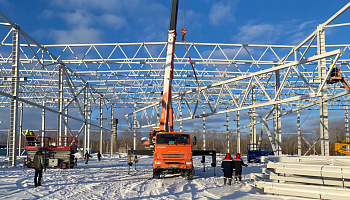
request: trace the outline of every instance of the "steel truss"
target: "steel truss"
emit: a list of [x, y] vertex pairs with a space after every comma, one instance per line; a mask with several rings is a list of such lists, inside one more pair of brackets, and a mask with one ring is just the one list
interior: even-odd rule
[[[250, 125], [264, 123], [268, 120], [275, 119], [275, 132], [268, 135], [275, 152], [280, 152], [280, 116], [310, 107], [314, 108], [321, 107], [320, 116], [327, 120], [327, 106], [342, 109], [348, 105], [348, 92], [338, 83], [327, 87], [326, 81], [330, 73], [325, 66], [342, 65], [343, 76], [347, 77], [350, 73], [349, 58], [350, 45], [339, 45], [325, 44], [325, 30], [332, 27], [349, 25], [349, 23], [339, 24], [330, 24], [349, 7], [349, 3], [323, 24], [319, 25], [315, 31], [297, 46], [287, 45], [220, 44], [208, 43], [187, 43], [192, 61], [195, 66], [200, 87], [198, 87], [183, 43], [176, 43], [173, 88], [174, 98], [173, 102], [175, 121], [183, 121], [218, 114], [248, 110], [253, 118], [258, 117]], [[79, 133], [90, 124], [101, 129], [100, 125], [92, 124], [88, 117], [91, 107], [100, 107], [100, 101], [108, 108], [115, 107], [135, 108], [135, 111], [127, 115], [129, 127], [135, 129], [149, 127], [157, 125], [160, 99], [162, 90], [166, 49], [166, 42], [130, 43], [84, 44], [40, 45], [17, 25], [0, 13], [0, 39], [0, 106], [14, 106], [13, 116], [18, 116], [18, 105], [15, 101], [23, 102], [25, 106], [34, 106], [58, 114], [58, 129], [60, 135], [64, 124], [67, 132], [72, 134], [67, 123], [68, 118], [79, 121], [83, 123]], [[322, 154], [327, 155], [328, 121], [323, 121], [323, 142], [324, 148]], [[253, 110], [257, 108], [270, 110], [266, 116], [260, 116]], [[18, 131], [14, 118], [12, 135], [13, 139]], [[79, 111], [80, 117], [68, 113], [66, 109]], [[17, 33], [20, 40], [13, 39]], [[18, 74], [14, 73], [13, 69], [18, 70]], [[200, 110], [200, 105], [205, 108]], [[86, 136], [88, 131], [83, 131]], [[246, 127], [241, 126], [238, 130]]]

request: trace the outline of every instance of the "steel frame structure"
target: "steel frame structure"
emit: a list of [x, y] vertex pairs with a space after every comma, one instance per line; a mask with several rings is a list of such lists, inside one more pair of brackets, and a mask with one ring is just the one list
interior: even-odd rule
[[[326, 66], [341, 65], [344, 77], [350, 76], [349, 53], [350, 45], [325, 44], [325, 29], [333, 27], [348, 26], [350, 23], [330, 24], [350, 7], [350, 2], [325, 22], [319, 25], [316, 30], [297, 46], [289, 45], [220, 44], [210, 43], [188, 43], [190, 56], [195, 66], [200, 87], [197, 86], [184, 43], [176, 42], [173, 84], [173, 94], [174, 120], [180, 122], [180, 130], [184, 120], [203, 118], [203, 128], [205, 124], [205, 117], [218, 114], [237, 112], [237, 136], [240, 135], [239, 130], [248, 127], [239, 125], [239, 111], [250, 110], [252, 128], [259, 123], [263, 123], [267, 132], [273, 149], [277, 155], [281, 154], [281, 116], [307, 108], [320, 109], [322, 155], [328, 155], [328, 118], [327, 107], [331, 106], [340, 109], [348, 106], [349, 94], [339, 83], [327, 87], [326, 81], [330, 74]], [[58, 134], [62, 134], [64, 125], [66, 134], [73, 134], [68, 125], [68, 119], [82, 122], [79, 134], [84, 130], [84, 151], [88, 148], [89, 126], [111, 131], [102, 127], [103, 114], [100, 114], [100, 125], [92, 124], [88, 116], [92, 107], [123, 108], [133, 108], [134, 112], [126, 115], [130, 129], [134, 129], [134, 136], [137, 129], [159, 125], [159, 106], [163, 84], [167, 42], [128, 43], [41, 45], [7, 17], [0, 13], [0, 51], [0, 107], [11, 106], [10, 138], [12, 149], [10, 165], [14, 165], [16, 144], [18, 133], [19, 102], [29, 106], [41, 108], [43, 113], [43, 135], [45, 127], [45, 110], [57, 114]], [[254, 111], [259, 108], [268, 110], [267, 116], [260, 116]], [[274, 133], [270, 133], [267, 121], [274, 119]], [[80, 116], [71, 115], [67, 110], [77, 110]], [[256, 140], [256, 130], [251, 139]], [[135, 139], [133, 148], [137, 148]], [[200, 105], [204, 107], [200, 113]]]

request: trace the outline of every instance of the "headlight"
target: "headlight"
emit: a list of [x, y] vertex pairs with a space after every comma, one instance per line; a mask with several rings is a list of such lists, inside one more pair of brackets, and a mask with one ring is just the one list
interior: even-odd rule
[[155, 164], [161, 164], [161, 161], [155, 161]]
[[186, 162], [187, 165], [191, 165], [193, 163], [191, 162]]

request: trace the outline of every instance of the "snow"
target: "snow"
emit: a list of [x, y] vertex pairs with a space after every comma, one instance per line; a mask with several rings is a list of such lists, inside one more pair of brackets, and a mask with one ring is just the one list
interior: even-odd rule
[[[116, 155], [112, 158], [108, 155], [104, 155], [99, 163], [96, 154], [92, 154], [93, 156], [85, 166], [85, 160], [79, 159], [77, 168], [71, 169], [67, 169], [47, 168], [46, 172], [43, 172], [42, 187], [34, 187], [33, 179], [34, 177], [34, 169], [23, 167], [22, 163], [23, 157], [19, 157], [17, 167], [8, 168], [1, 165], [9, 158], [0, 155], [0, 199], [248, 199], [252, 200], [257, 199], [298, 199], [293, 197], [266, 195], [260, 190], [253, 187], [249, 178], [249, 173], [261, 173], [262, 164], [252, 164], [248, 167], [243, 169], [243, 181], [240, 183], [236, 183], [231, 186], [223, 185], [222, 173], [219, 167], [216, 167], [216, 176], [214, 176], [214, 168], [210, 167], [211, 157], [206, 157], [206, 171], [203, 173], [203, 166], [200, 162], [200, 157], [194, 157], [195, 174], [193, 180], [186, 180], [182, 176], [175, 174], [168, 174], [158, 179], [152, 179], [152, 157], [148, 156], [139, 156], [139, 162], [136, 166], [136, 171], [133, 165], [128, 176], [128, 167], [126, 163], [126, 155]], [[218, 166], [220, 165], [221, 158], [218, 158]]]

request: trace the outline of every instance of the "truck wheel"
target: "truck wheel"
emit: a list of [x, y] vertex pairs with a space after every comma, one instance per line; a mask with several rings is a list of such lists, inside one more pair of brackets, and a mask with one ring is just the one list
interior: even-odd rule
[[192, 180], [193, 178], [193, 171], [191, 170], [189, 170], [185, 172], [185, 176], [188, 180]]
[[34, 163], [32, 162], [28, 162], [27, 166], [28, 164], [28, 168], [34, 168]]
[[63, 162], [59, 164], [59, 167], [62, 169], [66, 169], [67, 168], [67, 164]]
[[158, 170], [154, 170], [153, 173], [153, 178], [156, 179], [160, 179], [160, 174], [162, 173]]

